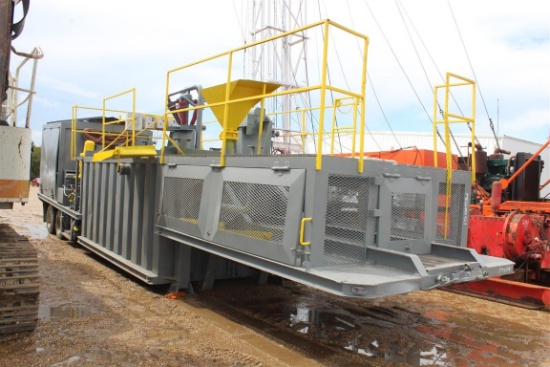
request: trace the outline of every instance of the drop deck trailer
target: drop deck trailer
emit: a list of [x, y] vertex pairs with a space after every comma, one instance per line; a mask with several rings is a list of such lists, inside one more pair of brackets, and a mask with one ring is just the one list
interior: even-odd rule
[[[322, 156], [322, 170], [316, 170], [316, 157], [307, 155], [244, 155], [247, 149], [226, 159], [224, 168], [219, 166], [219, 153], [189, 149], [195, 153], [186, 155], [166, 155], [162, 165], [158, 157], [115, 157], [95, 162], [90, 151], [76, 161], [70, 160], [71, 120], [46, 123], [43, 132], [40, 198], [43, 202], [44, 218], [51, 233], [73, 240], [148, 284], [172, 284], [174, 289], [190, 288], [192, 282], [201, 281], [205, 288], [211, 288], [215, 279], [256, 276], [261, 280], [272, 274], [336, 294], [367, 298], [436, 288], [449, 284], [477, 280], [512, 272], [512, 263], [507, 260], [481, 255], [466, 247], [470, 186], [470, 172], [456, 172], [453, 176], [448, 232], [445, 237], [441, 219], [446, 183], [446, 171], [434, 168], [400, 165], [393, 162], [367, 159], [362, 174], [357, 173], [357, 159]], [[89, 128], [101, 130], [99, 119], [78, 119], [77, 130]], [[257, 130], [258, 114], [239, 128], [239, 134]], [[171, 133], [196, 134], [196, 126], [182, 126]], [[77, 152], [82, 152], [85, 141], [83, 135], [76, 135]], [[264, 129], [271, 129], [270, 120], [264, 120]], [[194, 147], [197, 141], [188, 138], [189, 147]]]
[[[151, 141], [151, 128], [138, 131], [135, 112], [131, 112], [131, 144], [110, 150], [105, 147], [105, 134], [129, 137], [128, 120], [107, 120], [106, 102], [127, 92], [104, 99], [101, 118], [94, 119], [78, 118], [73, 108], [73, 119], [45, 124], [43, 132], [40, 198], [43, 202], [44, 216], [50, 231], [75, 241], [148, 284], [171, 284], [174, 289], [189, 289], [193, 282], [201, 281], [204, 288], [211, 288], [216, 279], [256, 276], [262, 281], [272, 274], [340, 295], [370, 298], [438, 287], [512, 273], [513, 263], [504, 259], [481, 255], [466, 247], [470, 196], [470, 171], [450, 173], [436, 168], [399, 165], [394, 162], [321, 155], [328, 135], [324, 127], [330, 109], [335, 120], [342, 101], [351, 100], [352, 120], [351, 141], [359, 141], [359, 157], [363, 157], [366, 74], [367, 37], [327, 19], [305, 27], [256, 42], [168, 71], [160, 150]], [[253, 48], [260, 53], [262, 45], [295, 35], [302, 39], [305, 32], [321, 32], [324, 40], [323, 59], [319, 67], [321, 76], [328, 76], [327, 65], [333, 51], [329, 36], [330, 28], [363, 44], [362, 56], [357, 64], [346, 69], [359, 84], [348, 90], [326, 84], [328, 77], [304, 87], [277, 90], [285, 84], [255, 80], [234, 80], [232, 62], [238, 54]], [[321, 105], [312, 113], [317, 115], [317, 155], [272, 154], [273, 124], [265, 114], [265, 102], [291, 95], [307, 99], [306, 92]], [[226, 60], [227, 78], [224, 84], [206, 88], [195, 86], [174, 93], [171, 84], [197, 78], [197, 68], [215, 59], [217, 67]], [[202, 112], [211, 111], [222, 127], [220, 151], [201, 150]], [[102, 132], [97, 148], [89, 147], [82, 132], [91, 129]], [[326, 95], [329, 90], [340, 102], [328, 107]], [[275, 108], [272, 114], [288, 113]], [[333, 125], [333, 142], [336, 129], [343, 129]], [[169, 124], [172, 116], [178, 123]]]

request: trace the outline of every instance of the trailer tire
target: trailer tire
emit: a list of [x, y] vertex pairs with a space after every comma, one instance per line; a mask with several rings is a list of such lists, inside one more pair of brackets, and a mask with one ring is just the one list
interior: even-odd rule
[[57, 210], [55, 217], [55, 233], [57, 238], [60, 239], [64, 239], [63, 233], [62, 222], [62, 212], [59, 210]]
[[55, 225], [56, 211], [54, 207], [50, 205], [47, 207], [46, 214], [46, 223], [47, 229], [49, 234], [54, 234], [55, 232]]

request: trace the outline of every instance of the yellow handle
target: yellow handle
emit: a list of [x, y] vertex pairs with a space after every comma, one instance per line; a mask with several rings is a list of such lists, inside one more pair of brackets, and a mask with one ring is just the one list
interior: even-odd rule
[[304, 239], [304, 233], [305, 223], [306, 221], [310, 221], [313, 219], [311, 218], [304, 218], [301, 220], [300, 233], [300, 245], [305, 246], [309, 246], [311, 242], [305, 242]]

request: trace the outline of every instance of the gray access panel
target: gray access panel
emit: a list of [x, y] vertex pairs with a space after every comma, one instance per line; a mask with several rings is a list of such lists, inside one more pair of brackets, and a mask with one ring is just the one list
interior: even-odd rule
[[488, 258], [466, 248], [469, 195], [469, 172], [456, 172], [453, 176], [448, 210], [442, 198], [447, 189], [445, 171], [432, 168], [398, 165], [393, 162], [366, 160], [364, 173], [357, 173], [357, 159], [323, 157], [321, 170], [315, 169], [316, 158], [312, 156], [265, 156], [243, 157], [228, 157], [223, 169], [213, 157], [170, 157], [162, 170], [161, 205], [156, 226], [161, 236], [275, 274], [335, 293], [363, 297], [372, 297], [438, 287], [448, 284], [485, 278], [512, 271], [512, 263], [504, 259]]

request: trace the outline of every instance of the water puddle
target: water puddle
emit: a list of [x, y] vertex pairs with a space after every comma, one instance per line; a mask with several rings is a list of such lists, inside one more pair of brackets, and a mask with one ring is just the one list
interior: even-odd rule
[[64, 360], [51, 365], [50, 367], [55, 367], [68, 366], [72, 365], [77, 362], [80, 361], [81, 357], [79, 356], [73, 356]]
[[39, 306], [39, 319], [46, 321], [53, 321], [65, 319], [79, 319], [91, 315], [91, 311], [81, 306], [65, 305], [60, 306]]
[[444, 366], [450, 363], [444, 346], [440, 344], [423, 343], [423, 347], [402, 337], [394, 338], [390, 334], [399, 334], [395, 327], [381, 324], [380, 337], [372, 337], [373, 331], [372, 326], [374, 322], [348, 313], [342, 309], [327, 309], [301, 304], [290, 310], [288, 320], [288, 326], [297, 332], [318, 339], [324, 339], [325, 343], [335, 345], [346, 350], [366, 357], [383, 359], [389, 362], [409, 365], [414, 367], [419, 366]]
[[31, 239], [43, 239], [47, 237], [48, 237], [48, 232], [45, 224], [40, 225], [36, 225], [25, 223], [19, 222], [18, 221], [17, 226], [25, 229], [21, 231], [21, 233], [25, 233], [25, 235]]
[[360, 361], [358, 365], [365, 363], [384, 363], [407, 366], [450, 366], [509, 365], [522, 366], [545, 365], [540, 363], [550, 344], [550, 333], [541, 325], [548, 325], [548, 313], [528, 311], [491, 303], [489, 309], [486, 302], [470, 298], [463, 298], [447, 292], [431, 292], [372, 300], [350, 300], [307, 291], [298, 286], [287, 284], [284, 289], [266, 287], [260, 295], [252, 294], [246, 286], [229, 284], [216, 289], [215, 301], [229, 306], [233, 317], [238, 313], [244, 316], [238, 320], [250, 324], [249, 317], [262, 322], [266, 325], [257, 324], [258, 328], [292, 345], [304, 345], [302, 350], [307, 350], [307, 342], [319, 346], [328, 353], [326, 358], [330, 358], [330, 351], [339, 351]]

